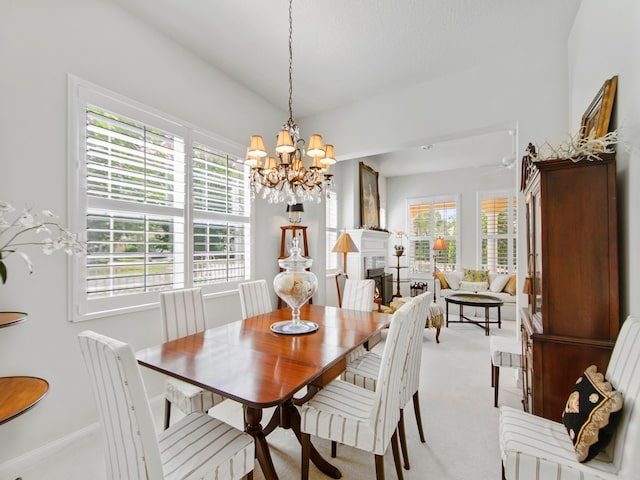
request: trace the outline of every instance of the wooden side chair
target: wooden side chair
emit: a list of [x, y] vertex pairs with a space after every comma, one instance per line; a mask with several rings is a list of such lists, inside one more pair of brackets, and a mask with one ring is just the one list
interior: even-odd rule
[[409, 311], [410, 303], [394, 313], [382, 356], [376, 392], [374, 392], [339, 379], [332, 381], [301, 407], [302, 480], [307, 480], [309, 476], [309, 462], [311, 435], [348, 445], [374, 454], [377, 480], [384, 479], [383, 456], [391, 443], [398, 478], [402, 480], [403, 476], [400, 462], [397, 438], [397, 428], [399, 417], [399, 394], [401, 377], [411, 332]]
[[267, 283], [264, 279], [252, 281], [239, 284], [239, 294], [243, 318], [245, 318], [270, 312], [274, 309], [271, 300]]
[[574, 447], [564, 424], [526, 413], [520, 410], [504, 406], [500, 408], [499, 436], [502, 462], [503, 480], [542, 480], [550, 478], [568, 480], [630, 480], [639, 478], [640, 466], [640, 375], [640, 317], [629, 316], [624, 322], [618, 336], [604, 377], [614, 389], [623, 393], [623, 405], [613, 437], [604, 450], [590, 460], [582, 463], [578, 461]]
[[107, 478], [135, 480], [162, 479], [179, 480], [213, 478], [233, 480], [244, 478], [251, 480], [255, 461], [254, 441], [251, 436], [201, 412], [191, 413], [157, 436], [147, 395], [133, 350], [129, 344], [89, 331], [83, 331], [78, 337], [82, 354], [88, 371], [101, 419], [107, 472]]
[[[206, 317], [203, 297], [200, 288], [191, 288], [164, 292], [160, 293], [163, 341], [169, 341], [206, 330]], [[173, 405], [186, 415], [195, 412], [206, 412], [215, 405], [223, 401], [224, 397], [183, 381], [168, 377], [165, 382], [165, 405], [164, 428], [168, 428], [170, 424], [171, 410]]]
[[[400, 408], [399, 433], [405, 468], [410, 469], [404, 422], [404, 408], [412, 401], [419, 434], [421, 442], [425, 443], [425, 439], [420, 410], [419, 394], [420, 374], [424, 320], [427, 315], [431, 293], [426, 292], [410, 299], [412, 320], [410, 344], [407, 350], [402, 373], [400, 396]], [[344, 380], [367, 389], [375, 391], [377, 387], [377, 380], [381, 362], [381, 356], [374, 352], [367, 352], [364, 356], [348, 364], [344, 376]]]
[[491, 336], [490, 341], [491, 371], [491, 385], [494, 389], [494, 407], [498, 407], [499, 381], [500, 367], [509, 368], [521, 368], [523, 364], [522, 361], [521, 345], [517, 338], [511, 338]]

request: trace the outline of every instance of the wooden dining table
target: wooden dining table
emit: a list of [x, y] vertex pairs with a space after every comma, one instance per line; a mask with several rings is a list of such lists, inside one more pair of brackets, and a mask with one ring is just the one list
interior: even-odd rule
[[[366, 312], [319, 305], [305, 305], [301, 310], [301, 319], [316, 322], [319, 328], [315, 332], [299, 335], [278, 334], [271, 330], [271, 323], [291, 319], [291, 310], [287, 308], [233, 322], [138, 351], [136, 355], [139, 364], [172, 377], [177, 378], [241, 403], [243, 407], [246, 432], [255, 437], [256, 457], [266, 479], [278, 479], [270, 454], [266, 436], [277, 426], [292, 429], [300, 441], [300, 415], [294, 404], [304, 402], [320, 388], [338, 376], [345, 368], [347, 354], [377, 335], [390, 324], [391, 315], [375, 312]], [[341, 478], [341, 472], [312, 449], [311, 461], [324, 473], [334, 478]], [[263, 429], [262, 423], [263, 408], [276, 407], [272, 418]], [[293, 398], [305, 386], [308, 390], [304, 398]]]

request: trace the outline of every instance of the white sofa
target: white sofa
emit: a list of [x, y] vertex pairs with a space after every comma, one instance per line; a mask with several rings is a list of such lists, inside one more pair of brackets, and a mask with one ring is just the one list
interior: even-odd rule
[[[475, 293], [493, 296], [501, 299], [504, 303], [501, 309], [501, 320], [516, 320], [516, 312], [515, 277], [509, 283], [509, 278], [514, 275], [500, 275], [492, 273], [488, 274], [489, 280], [482, 285], [481, 282], [464, 282], [464, 272], [455, 271], [453, 272], [446, 272], [444, 276], [450, 287], [442, 289], [440, 280], [436, 277], [434, 278], [436, 297], [436, 303], [440, 305], [446, 312], [446, 303], [444, 298], [449, 295], [456, 293]], [[485, 313], [483, 307], [467, 307], [464, 307], [465, 316], [471, 316], [484, 318]], [[450, 302], [449, 307], [449, 315], [458, 317], [459, 313], [459, 306]], [[497, 319], [498, 309], [494, 308], [489, 308], [490, 318]]]

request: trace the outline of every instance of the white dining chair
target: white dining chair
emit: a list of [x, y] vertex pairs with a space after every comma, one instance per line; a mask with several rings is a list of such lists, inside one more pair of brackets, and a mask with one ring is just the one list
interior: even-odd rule
[[253, 476], [255, 446], [251, 436], [201, 412], [191, 413], [157, 436], [146, 391], [133, 349], [129, 344], [89, 331], [84, 331], [77, 336], [98, 407], [104, 439], [104, 449], [108, 479], [146, 480], [153, 479], [221, 479], [234, 480], [244, 478], [251, 480]]
[[[403, 365], [399, 403], [400, 407], [399, 434], [405, 468], [410, 469], [404, 422], [404, 410], [411, 400], [412, 402], [421, 443], [425, 443], [425, 439], [420, 410], [419, 394], [423, 331], [429, 308], [431, 292], [426, 292], [414, 297], [405, 305], [410, 305], [409, 315], [411, 320], [411, 336]], [[377, 388], [379, 371], [382, 359], [381, 355], [374, 352], [367, 352], [364, 356], [348, 364], [343, 377], [345, 381], [373, 391]]]
[[613, 435], [605, 449], [589, 461], [579, 462], [571, 439], [564, 424], [505, 406], [500, 407], [499, 436], [502, 464], [502, 478], [508, 480], [544, 480], [549, 478], [567, 480], [634, 480], [639, 478], [640, 466], [640, 365], [640, 317], [629, 316], [623, 323], [613, 349], [604, 378], [617, 391], [622, 392], [624, 404]]
[[239, 284], [239, 294], [243, 318], [246, 318], [270, 312], [274, 309], [271, 300], [267, 283], [263, 278], [255, 281], [244, 282]]
[[409, 325], [409, 303], [394, 313], [383, 351], [377, 390], [374, 392], [339, 379], [333, 380], [301, 407], [302, 480], [307, 480], [309, 475], [310, 436], [312, 435], [354, 447], [374, 454], [377, 480], [384, 479], [384, 470], [383, 457], [391, 442], [398, 479], [402, 480], [403, 476], [400, 462], [397, 438], [397, 428], [399, 417], [399, 395], [401, 375], [411, 332]]
[[[371, 279], [353, 280], [346, 277], [344, 285], [344, 292], [342, 296], [341, 308], [368, 312], [372, 310], [374, 306], [375, 290], [375, 281]], [[348, 354], [347, 359], [347, 363], [355, 360], [363, 356], [368, 351], [363, 344]]]
[[346, 278], [344, 285], [344, 290], [342, 297], [341, 308], [364, 311], [371, 311], [375, 305], [374, 303], [375, 291], [375, 281], [372, 279], [367, 279], [357, 280]]
[[[203, 296], [200, 288], [189, 288], [164, 292], [160, 293], [163, 341], [169, 341], [206, 330], [206, 317]], [[183, 381], [168, 377], [165, 381], [165, 405], [164, 428], [168, 428], [170, 424], [171, 410], [174, 406], [186, 415], [195, 412], [206, 412], [211, 408], [224, 400], [222, 396]]]

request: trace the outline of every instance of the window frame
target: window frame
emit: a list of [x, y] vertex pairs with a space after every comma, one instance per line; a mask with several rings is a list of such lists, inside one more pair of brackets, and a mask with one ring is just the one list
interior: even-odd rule
[[[460, 264], [461, 246], [460, 242], [462, 225], [460, 220], [461, 216], [460, 210], [461, 206], [459, 194], [451, 194], [449, 195], [437, 195], [411, 198], [407, 198], [406, 203], [406, 207], [407, 243], [409, 277], [417, 279], [427, 279], [432, 278], [434, 269], [433, 260], [433, 247], [436, 237], [443, 236], [449, 246], [450, 240], [454, 240], [456, 247], [456, 255], [454, 268]], [[456, 209], [455, 219], [456, 223], [456, 231], [455, 235], [440, 235], [435, 232], [435, 216], [431, 214], [430, 218], [429, 235], [418, 236], [413, 234], [412, 228], [411, 211], [411, 206], [416, 205], [429, 205], [433, 213], [435, 204], [455, 201]], [[428, 240], [430, 245], [429, 260], [429, 272], [420, 272], [415, 269], [413, 262], [415, 256], [414, 245], [415, 240], [423, 241]]]
[[[185, 202], [181, 210], [185, 228], [184, 249], [185, 263], [184, 288], [193, 286], [193, 218], [229, 223], [241, 223], [247, 225], [248, 231], [246, 240], [247, 250], [245, 278], [253, 278], [253, 247], [252, 234], [254, 223], [248, 185], [246, 189], [247, 216], [193, 210], [193, 147], [196, 142], [238, 158], [243, 158], [243, 146], [213, 134], [179, 119], [75, 76], [68, 75], [68, 110], [69, 154], [68, 216], [70, 229], [78, 233], [81, 240], [86, 241], [86, 215], [88, 211], [86, 148], [86, 105], [91, 105], [126, 116], [141, 123], [165, 130], [184, 139], [185, 149]], [[76, 322], [154, 308], [158, 306], [158, 291], [94, 299], [89, 300], [86, 291], [87, 278], [86, 271], [86, 257], [74, 257], [69, 258], [69, 289], [70, 321]], [[207, 297], [228, 295], [237, 289], [237, 284], [242, 280], [200, 286]], [[127, 211], [142, 213], [155, 213], [144, 204], [127, 204]]]

